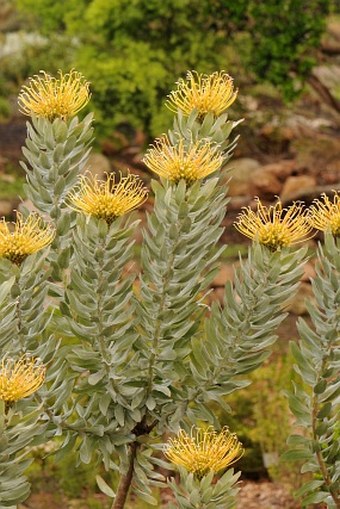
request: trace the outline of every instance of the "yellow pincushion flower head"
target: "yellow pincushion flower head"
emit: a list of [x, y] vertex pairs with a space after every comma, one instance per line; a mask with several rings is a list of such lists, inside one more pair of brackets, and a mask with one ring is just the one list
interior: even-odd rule
[[44, 71], [40, 71], [40, 75], [35, 75], [29, 79], [29, 84], [23, 86], [18, 98], [19, 110], [24, 114], [30, 116], [42, 117], [52, 121], [56, 118], [60, 118], [65, 120], [76, 115], [90, 100], [89, 82], [87, 82], [81, 73], [71, 69], [70, 73], [64, 74], [59, 70], [59, 78], [53, 77]]
[[206, 429], [196, 428], [192, 429], [190, 435], [183, 430], [180, 431], [177, 437], [170, 439], [164, 453], [167, 458], [175, 465], [182, 466], [188, 471], [194, 473], [199, 479], [211, 472], [216, 473], [234, 463], [243, 455], [244, 450], [236, 435], [230, 432], [225, 426], [219, 434], [212, 427]]
[[53, 240], [55, 233], [54, 229], [50, 225], [46, 225], [37, 214], [30, 214], [26, 219], [18, 212], [13, 228], [10, 228], [11, 224], [5, 222], [5, 218], [0, 219], [0, 256], [8, 259], [13, 263], [20, 265], [30, 255], [48, 246]]
[[169, 95], [166, 104], [169, 109], [175, 113], [180, 109], [187, 117], [195, 108], [199, 115], [203, 116], [210, 112], [217, 116], [221, 115], [224, 112], [233, 104], [236, 99], [238, 91], [234, 89], [233, 78], [224, 71], [216, 72], [209, 75], [205, 74], [200, 74], [195, 71], [188, 71], [186, 80], [180, 78], [177, 84], [177, 90], [172, 91]]
[[118, 182], [115, 174], [110, 174], [105, 181], [98, 180], [93, 176], [81, 176], [79, 184], [69, 195], [69, 203], [70, 207], [77, 211], [93, 216], [99, 219], [104, 219], [109, 225], [117, 218], [136, 208], [146, 201], [148, 195], [148, 191], [143, 182], [137, 175], [129, 174], [125, 176], [120, 175]]
[[265, 207], [257, 197], [257, 212], [253, 211], [250, 207], [245, 207], [239, 216], [235, 226], [238, 231], [249, 238], [258, 242], [273, 251], [296, 244], [310, 237], [312, 229], [309, 223], [302, 203], [294, 203], [291, 207], [283, 208], [280, 200], [273, 206]]
[[45, 367], [40, 360], [24, 354], [18, 361], [11, 358], [3, 358], [0, 365], [0, 399], [7, 403], [11, 403], [29, 396], [39, 389], [45, 380]]
[[312, 226], [316, 229], [323, 231], [330, 231], [335, 237], [340, 237], [340, 196], [339, 192], [334, 191], [334, 197], [332, 202], [324, 192], [321, 196], [321, 200], [317, 199], [314, 200], [314, 205], [311, 206], [309, 212], [309, 219]]
[[223, 154], [219, 149], [218, 145], [206, 141], [192, 142], [186, 145], [183, 139], [180, 139], [176, 145], [172, 145], [168, 137], [165, 135], [156, 140], [144, 157], [143, 161], [150, 170], [162, 177], [176, 183], [183, 179], [189, 184], [204, 178], [218, 170], [219, 170], [224, 160]]

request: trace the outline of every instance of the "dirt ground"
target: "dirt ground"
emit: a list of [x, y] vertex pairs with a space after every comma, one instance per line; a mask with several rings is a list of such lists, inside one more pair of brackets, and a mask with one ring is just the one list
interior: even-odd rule
[[239, 493], [237, 509], [299, 509], [300, 505], [295, 502], [293, 498], [289, 494], [286, 489], [278, 484], [267, 481], [259, 482], [246, 481], [242, 483], [241, 491]]
[[[300, 505], [296, 503], [292, 497], [283, 486], [266, 480], [257, 482], [251, 481], [242, 481], [241, 490], [238, 497], [237, 509], [299, 509]], [[89, 509], [89, 506], [80, 501], [68, 501], [61, 496], [54, 493], [43, 493], [32, 495], [25, 505], [20, 506], [20, 509]], [[99, 503], [101, 496], [99, 495], [95, 497]]]

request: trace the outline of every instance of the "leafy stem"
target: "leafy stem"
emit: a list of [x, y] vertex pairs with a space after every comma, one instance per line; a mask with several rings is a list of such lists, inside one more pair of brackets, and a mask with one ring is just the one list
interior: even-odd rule
[[101, 289], [103, 285], [104, 281], [104, 276], [103, 272], [104, 264], [104, 258], [106, 246], [106, 235], [102, 240], [100, 244], [100, 250], [98, 264], [98, 279], [97, 294], [98, 298], [97, 303], [97, 312], [98, 334], [99, 346], [100, 352], [104, 361], [104, 368], [109, 375], [110, 370], [108, 365], [107, 352], [106, 346], [103, 333], [104, 328], [103, 323], [103, 295]]
[[[321, 448], [317, 446], [315, 449], [316, 458], [323, 478], [326, 486], [334, 501], [337, 508], [338, 509], [340, 508], [340, 499], [334, 488], [329, 472], [327, 468], [327, 464], [323, 457]], [[317, 431], [318, 421], [318, 414], [320, 410], [318, 395], [314, 392], [312, 399], [312, 417], [311, 421], [312, 423], [312, 434], [314, 442], [318, 445], [320, 439], [319, 439]], [[327, 367], [327, 362], [328, 354], [323, 359], [320, 371], [317, 379], [316, 386], [321, 380], [321, 375]], [[330, 345], [329, 349], [330, 351], [331, 347]]]
[[174, 249], [168, 259], [167, 269], [162, 279], [162, 287], [158, 310], [158, 313], [152, 345], [152, 353], [150, 357], [149, 367], [148, 372], [148, 377], [147, 396], [149, 395], [152, 389], [153, 380], [154, 376], [154, 367], [156, 359], [161, 330], [162, 323], [160, 317], [161, 313], [164, 311], [166, 294], [167, 286], [169, 282], [173, 264], [174, 258]]
[[164, 274], [162, 278], [162, 282], [159, 303], [157, 314], [156, 323], [154, 332], [152, 346], [152, 353], [150, 357], [148, 371], [148, 382], [146, 394], [146, 398], [151, 394], [154, 376], [154, 368], [157, 355], [158, 347], [161, 334], [161, 329], [162, 321], [160, 317], [164, 310], [165, 306], [165, 302], [167, 291], [168, 286], [173, 268], [173, 267], [178, 239], [178, 235], [176, 235], [175, 239], [172, 241], [171, 250], [168, 256], [166, 268]]
[[22, 306], [21, 297], [21, 293], [20, 293], [16, 301], [16, 313], [17, 331], [17, 335], [19, 343], [20, 349], [23, 353], [24, 349], [24, 340], [22, 330], [22, 321], [21, 304]]
[[133, 441], [129, 446], [129, 465], [126, 474], [121, 477], [118, 488], [116, 496], [110, 509], [123, 509], [125, 505], [129, 491], [133, 476], [134, 467], [134, 463], [136, 458], [137, 450], [139, 445], [137, 441]]

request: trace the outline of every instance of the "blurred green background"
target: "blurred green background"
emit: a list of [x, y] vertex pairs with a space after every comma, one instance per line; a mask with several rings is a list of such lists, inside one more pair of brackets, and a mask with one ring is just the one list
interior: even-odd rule
[[127, 123], [155, 136], [167, 127], [171, 116], [163, 107], [164, 99], [177, 77], [182, 76], [188, 68], [202, 72], [209, 72], [223, 68], [233, 75], [238, 83], [256, 84], [271, 83], [287, 100], [297, 96], [317, 59], [317, 53], [328, 16], [337, 10], [336, 0], [240, 0], [236, 2], [229, 0], [121, 0], [17, 0], [13, 2], [1, 0], [2, 17], [7, 14], [7, 30], [21, 31], [23, 51], [8, 54], [8, 59], [2, 58], [0, 85], [1, 107], [3, 115], [9, 110], [6, 100], [9, 93], [15, 94], [23, 81], [42, 68], [50, 73], [75, 66], [92, 82], [93, 98], [91, 108], [95, 110], [97, 123], [103, 133], [108, 133], [118, 125]]

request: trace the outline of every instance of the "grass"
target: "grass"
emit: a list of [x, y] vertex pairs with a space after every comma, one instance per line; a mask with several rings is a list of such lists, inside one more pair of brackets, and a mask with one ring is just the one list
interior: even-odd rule
[[25, 182], [24, 179], [18, 178], [15, 181], [11, 182], [3, 181], [0, 177], [0, 199], [3, 200], [9, 200], [23, 195], [23, 186]]
[[5, 173], [3, 174], [0, 173], [0, 200], [9, 200], [20, 197], [24, 197], [23, 187], [25, 183], [25, 176], [18, 174], [18, 168], [13, 167], [11, 163], [8, 163], [5, 168]]
[[223, 253], [222, 252], [221, 260], [227, 262], [231, 262], [235, 261], [239, 259], [239, 256], [243, 257], [242, 258], [246, 256], [248, 252], [248, 245], [244, 244], [231, 244], [227, 245]]

